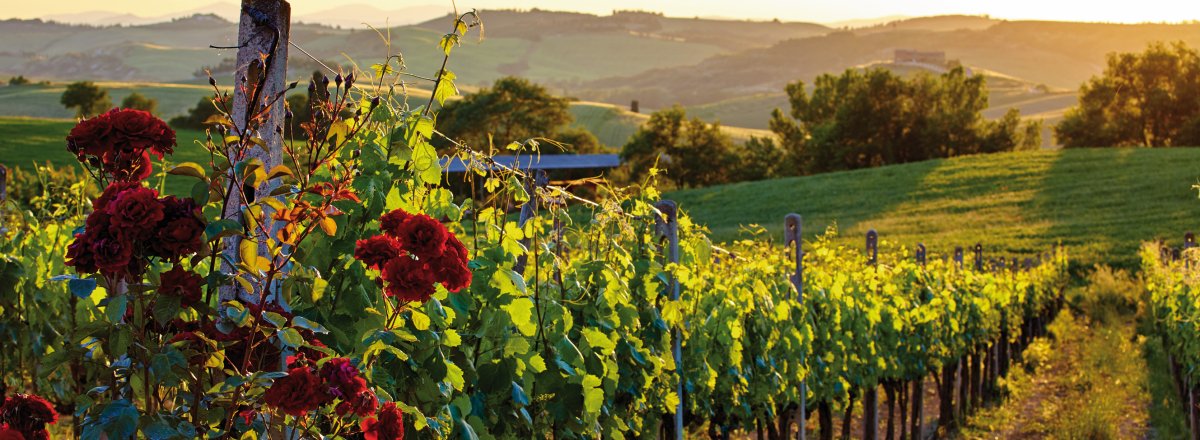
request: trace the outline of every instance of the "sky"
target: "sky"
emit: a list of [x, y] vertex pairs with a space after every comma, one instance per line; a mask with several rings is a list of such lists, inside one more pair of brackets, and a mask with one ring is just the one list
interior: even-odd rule
[[[505, 8], [565, 10], [607, 14], [616, 9], [635, 9], [662, 12], [669, 16], [692, 17], [716, 17], [742, 19], [800, 21], [827, 23], [901, 15], [906, 16], [921, 16], [951, 14], [990, 15], [994, 18], [1011, 19], [1035, 19], [1064, 21], [1147, 22], [1172, 22], [1200, 20], [1200, 0], [1141, 0], [1135, 1], [1090, 0], [902, 0], [580, 0], [456, 0], [460, 8], [492, 9]], [[134, 14], [140, 16], [157, 16], [191, 10], [212, 2], [236, 3], [236, 0], [108, 0], [101, 2], [90, 0], [30, 1], [7, 0], [0, 17], [35, 18], [48, 15], [100, 10]], [[412, 6], [449, 5], [451, 1], [427, 0], [292, 0], [294, 14], [312, 13], [340, 5], [367, 4], [388, 11]]]

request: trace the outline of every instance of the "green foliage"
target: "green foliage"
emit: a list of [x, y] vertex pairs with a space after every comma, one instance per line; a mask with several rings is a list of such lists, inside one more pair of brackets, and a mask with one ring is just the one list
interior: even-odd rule
[[[984, 231], [986, 252], [1029, 256], [1058, 242], [1072, 249], [1072, 272], [1080, 276], [1098, 263], [1133, 272], [1140, 266], [1136, 251], [1146, 238], [1160, 236], [1166, 231], [1185, 231], [1195, 227], [1194, 220], [1196, 171], [1190, 164], [1200, 161], [1200, 148], [1173, 148], [1169, 149], [1086, 149], [1044, 150], [958, 157], [868, 169], [676, 191], [664, 195], [688, 207], [694, 220], [712, 230], [714, 241], [727, 242], [746, 237], [745, 226], [776, 224], [785, 214], [802, 209], [809, 234], [835, 224], [844, 234], [837, 238], [843, 244], [858, 246], [858, 238], [870, 228], [887, 231], [887, 236], [901, 243], [923, 242], [933, 250], [973, 244]], [[1097, 188], [1112, 188], [1116, 185], [1124, 189], [1097, 196]]]
[[35, 164], [30, 171], [20, 167], [9, 168], [8, 198], [17, 204], [21, 209], [26, 210], [39, 219], [46, 219], [80, 214], [79, 209], [82, 201], [100, 195], [94, 184], [74, 167], [56, 167], [48, 162], [42, 164]]
[[120, 106], [122, 108], [136, 109], [139, 110], [146, 111], [153, 114], [157, 114], [158, 101], [155, 99], [147, 97], [139, 93], [134, 92], [124, 98]]
[[724, 165], [736, 161], [731, 138], [721, 131], [719, 124], [709, 124], [697, 118], [688, 120], [685, 110], [679, 106], [654, 112], [622, 149], [621, 156], [624, 166], [631, 170], [631, 179], [640, 180], [654, 168], [665, 169], [667, 178], [678, 187], [707, 186], [728, 181], [728, 169]]
[[214, 102], [213, 97], [201, 97], [194, 108], [189, 109], [185, 115], [177, 116], [169, 120], [169, 125], [175, 128], [202, 131], [213, 127], [212, 123], [205, 123], [211, 118], [221, 114]]
[[69, 84], [60, 98], [60, 103], [68, 109], [75, 108], [77, 117], [89, 117], [97, 115], [113, 107], [107, 91], [90, 81], [82, 81]]
[[[499, 78], [491, 87], [465, 96], [460, 100], [446, 102], [444, 108], [439, 112], [438, 129], [450, 138], [479, 151], [486, 151], [493, 146], [501, 147], [512, 142], [524, 143], [528, 139], [543, 138], [553, 139], [564, 144], [568, 153], [584, 154], [599, 151], [599, 141], [592, 134], [581, 128], [566, 128], [573, 122], [568, 99], [554, 96], [546, 89], [525, 79], [513, 77]], [[564, 151], [558, 148], [543, 148], [538, 151], [543, 154], [556, 154]], [[449, 142], [439, 142], [444, 150]]]
[[1068, 111], [1064, 118], [1055, 128], [1056, 138], [1065, 147], [1111, 147], [1130, 146], [1163, 147], [1200, 145], [1200, 55], [1181, 41], [1168, 46], [1160, 42], [1151, 44], [1143, 53], [1110, 53], [1103, 76], [1093, 78], [1080, 87], [1079, 106]]
[[979, 113], [989, 105], [987, 89], [983, 75], [969, 76], [959, 67], [939, 76], [921, 73], [908, 80], [886, 69], [874, 68], [864, 71], [849, 69], [841, 75], [821, 75], [815, 81], [811, 96], [803, 82], [790, 83], [786, 88], [791, 108], [789, 115], [778, 109], [772, 115], [770, 126], [781, 140], [789, 174], [810, 174], [830, 171], [871, 167], [968, 154], [1008, 151], [1040, 144], [1040, 136], [1034, 137], [1037, 127], [1021, 128], [1018, 114], [1013, 109], [999, 121], [985, 121]]
[[22, 75], [18, 75], [10, 78], [8, 82], [8, 86], [16, 86], [27, 85], [31, 83], [31, 81]]

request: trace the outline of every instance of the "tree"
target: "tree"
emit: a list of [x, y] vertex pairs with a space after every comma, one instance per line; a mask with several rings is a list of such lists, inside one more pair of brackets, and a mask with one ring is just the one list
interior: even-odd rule
[[[489, 142], [501, 148], [511, 142], [523, 142], [528, 139], [541, 137], [555, 139], [566, 133], [578, 141], [578, 134], [566, 131], [573, 118], [569, 111], [568, 99], [553, 96], [543, 87], [517, 77], [505, 77], [496, 80], [493, 86], [465, 96], [461, 100], [448, 102], [439, 115], [438, 128], [442, 133], [474, 149], [483, 150], [488, 148]], [[562, 151], [556, 148], [543, 148], [541, 153], [556, 153]], [[440, 147], [448, 146], [444, 143]]]
[[168, 123], [173, 127], [179, 129], [184, 129], [203, 130], [207, 128], [205, 122], [211, 116], [220, 114], [213, 102], [211, 97], [201, 97], [196, 106], [188, 110], [187, 114], [172, 118]]
[[90, 81], [80, 81], [68, 85], [60, 99], [61, 104], [70, 109], [75, 108], [78, 117], [90, 117], [106, 111], [112, 107], [112, 103], [106, 91]]
[[137, 92], [133, 92], [124, 99], [121, 104], [122, 108], [142, 110], [154, 114], [156, 113], [157, 105], [158, 104], [157, 99], [149, 98]]
[[657, 168], [666, 170], [667, 179], [680, 187], [694, 187], [728, 182], [730, 165], [736, 163], [737, 158], [733, 152], [733, 143], [730, 137], [721, 130], [719, 124], [709, 124], [697, 118], [688, 120], [685, 109], [677, 105], [671, 108], [654, 112], [624, 147], [621, 153], [622, 160], [629, 171], [631, 179], [640, 179], [658, 162]]
[[1079, 106], [1072, 108], [1055, 128], [1055, 136], [1064, 147], [1097, 147], [1130, 146], [1163, 147], [1186, 145], [1200, 145], [1200, 55], [1181, 42], [1169, 46], [1159, 43], [1152, 44], [1142, 53], [1109, 54], [1104, 72], [1100, 77], [1095, 77], [1081, 86]]
[[[966, 154], [1008, 151], [1024, 145], [1040, 144], [1040, 130], [1023, 127], [1018, 113], [1012, 111], [999, 121], [985, 121], [980, 112], [988, 106], [988, 91], [982, 75], [967, 76], [961, 66], [941, 75], [922, 74], [906, 79], [886, 69], [848, 70], [840, 75], [823, 75], [817, 78], [810, 96], [803, 81], [788, 84], [786, 88], [791, 110], [786, 116], [779, 108], [773, 112], [770, 127], [780, 140], [780, 149], [785, 157], [779, 175], [806, 174], [910, 162]], [[1037, 133], [1036, 138], [1029, 138], [1028, 133]]]
[[15, 86], [26, 85], [30, 84], [30, 80], [21, 75], [13, 77], [12, 76], [8, 82], [9, 86]]
[[775, 142], [772, 138], [753, 136], [736, 153], [736, 165], [729, 172], [730, 181], [736, 182], [761, 180], [778, 176], [782, 168], [780, 159], [786, 156], [784, 152]]

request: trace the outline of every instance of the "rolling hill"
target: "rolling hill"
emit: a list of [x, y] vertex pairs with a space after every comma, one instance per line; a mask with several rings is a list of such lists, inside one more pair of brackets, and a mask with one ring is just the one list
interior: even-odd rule
[[627, 102], [635, 98], [650, 108], [678, 102], [687, 105], [702, 105], [741, 97], [781, 92], [788, 82], [802, 80], [808, 82], [822, 73], [836, 73], [848, 68], [892, 59], [894, 49], [909, 49], [945, 52], [946, 58], [958, 60], [964, 65], [1004, 74], [1055, 89], [1075, 90], [1087, 79], [1102, 72], [1108, 54], [1114, 52], [1140, 52], [1153, 41], [1183, 41], [1194, 47], [1200, 46], [1200, 24], [1123, 24], [1011, 21], [1000, 21], [984, 28], [945, 30], [870, 28], [863, 30], [840, 31], [821, 36], [787, 40], [766, 48], [750, 49], [731, 55], [718, 55], [692, 65], [654, 70], [640, 75], [602, 79], [583, 84], [575, 94], [583, 98], [613, 102]]
[[1119, 149], [1115, 148], [1024, 152], [972, 156], [794, 178], [742, 183], [668, 193], [665, 197], [676, 200], [696, 223], [707, 226], [723, 242], [745, 236], [743, 225], [762, 224], [774, 237], [781, 237], [782, 217], [791, 211], [803, 215], [805, 236], [810, 239], [835, 223], [841, 234], [838, 240], [852, 247], [861, 247], [863, 234], [874, 227], [882, 239], [911, 247], [922, 240], [936, 257], [952, 253], [954, 246], [969, 246], [982, 241], [988, 256], [1029, 257], [1059, 242], [1069, 247], [1074, 266], [1087, 267], [1098, 262], [1131, 268], [1137, 265], [1137, 249], [1142, 241], [1162, 239], [1179, 246], [1184, 232], [1195, 229], [1200, 205], [1192, 186], [1200, 180], [1200, 174], [1190, 165], [1200, 160], [1200, 148], [1146, 149]]

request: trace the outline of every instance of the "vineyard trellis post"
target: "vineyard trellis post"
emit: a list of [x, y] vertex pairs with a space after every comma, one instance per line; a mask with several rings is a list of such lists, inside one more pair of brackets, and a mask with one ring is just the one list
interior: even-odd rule
[[[243, 137], [257, 137], [263, 141], [263, 148], [247, 148], [244, 156], [228, 150], [231, 162], [258, 159], [262, 161], [262, 169], [269, 170], [282, 163], [282, 129], [285, 112], [282, 96], [288, 88], [286, 81], [288, 46], [290, 31], [290, 4], [285, 0], [242, 0], [237, 44], [236, 71], [240, 73], [235, 79], [233, 106], [230, 116], [236, 131]], [[269, 194], [278, 183], [277, 178], [257, 183], [256, 187], [231, 188], [222, 218], [243, 222], [241, 210], [243, 206], [253, 201], [256, 194]], [[234, 234], [224, 240], [227, 258], [222, 258], [222, 273], [233, 273], [235, 264], [240, 260], [238, 249], [242, 238]], [[238, 299], [255, 303], [259, 300], [241, 289], [236, 282], [221, 289], [221, 302]], [[257, 133], [247, 133], [251, 120], [258, 114], [264, 115], [264, 122], [256, 125], [261, 128]], [[259, 255], [268, 259], [267, 238], [259, 232]], [[236, 144], [247, 145], [249, 139], [240, 139]], [[270, 218], [270, 212], [264, 212], [263, 218]], [[258, 286], [264, 290], [273, 286]], [[234, 173], [234, 167], [230, 167], [229, 173]]]
[[[677, 204], [670, 200], [661, 200], [655, 204], [655, 208], [660, 212], [658, 233], [668, 241], [668, 259], [670, 263], [678, 264], [680, 257], [680, 251], [678, 231], [678, 213]], [[674, 416], [674, 439], [683, 440], [683, 411], [684, 407], [682, 354], [681, 349], [681, 331], [677, 328], [672, 331], [672, 352], [675, 364], [677, 381], [676, 392], [678, 399]], [[680, 287], [679, 280], [668, 271], [669, 286], [672, 301], [679, 301], [680, 295]]]
[[[802, 219], [799, 214], [791, 213], [785, 216], [785, 245], [793, 246], [793, 252], [795, 267], [790, 279], [796, 290], [797, 295], [796, 300], [800, 309], [804, 310], [803, 269], [802, 230]], [[807, 389], [805, 380], [800, 382], [799, 389], [799, 395], [800, 399], [798, 413], [798, 427], [797, 440], [806, 440], [807, 410]], [[800, 361], [802, 365], [806, 364], [807, 358], [802, 353]]]
[[[863, 405], [863, 438], [866, 440], [876, 440], [878, 433], [878, 421], [879, 417], [878, 408], [878, 384], [872, 384], [869, 388], [864, 390]], [[866, 252], [870, 266], [877, 266], [878, 262], [878, 234], [876, 230], [872, 229], [866, 233]]]
[[964, 249], [960, 246], [956, 246], [954, 256], [954, 261], [956, 268], [961, 270], [963, 266], [964, 256]]
[[[919, 440], [923, 439], [923, 420], [924, 414], [923, 410], [924, 380], [925, 376], [923, 374], [917, 376], [913, 382], [911, 389], [912, 413], [911, 434], [908, 436], [914, 440]], [[921, 269], [925, 268], [927, 260], [927, 251], [926, 246], [922, 243], [917, 244], [916, 258], [917, 262]], [[900, 431], [904, 431], [903, 417]], [[921, 302], [921, 297], [916, 299]], [[918, 292], [918, 296], [924, 293]]]

